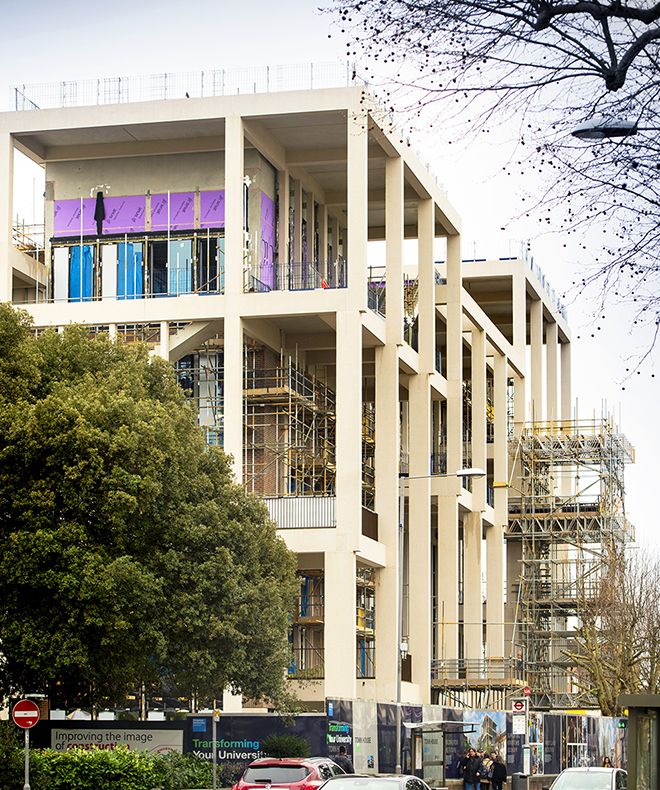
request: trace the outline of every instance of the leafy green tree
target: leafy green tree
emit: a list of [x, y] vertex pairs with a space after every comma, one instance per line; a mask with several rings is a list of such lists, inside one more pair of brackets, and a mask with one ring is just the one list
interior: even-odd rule
[[272, 735], [265, 739], [262, 744], [262, 749], [266, 755], [279, 759], [291, 757], [302, 758], [308, 757], [310, 750], [309, 745], [304, 737], [293, 734], [284, 734], [280, 735]]
[[0, 304], [0, 678], [5, 693], [46, 691], [56, 704], [114, 704], [135, 683], [171, 683], [183, 692], [212, 698], [228, 684], [252, 697], [282, 698], [287, 660], [286, 628], [295, 586], [294, 558], [279, 538], [264, 506], [233, 482], [228, 458], [220, 451], [206, 446], [191, 409], [167, 362], [149, 358], [147, 347], [113, 342], [103, 335], [93, 338], [81, 327], [35, 335], [26, 316]]

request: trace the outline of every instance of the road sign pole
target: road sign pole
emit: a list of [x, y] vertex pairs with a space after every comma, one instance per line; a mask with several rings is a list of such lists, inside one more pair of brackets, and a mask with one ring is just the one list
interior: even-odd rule
[[217, 790], [217, 723], [219, 716], [219, 711], [216, 707], [216, 702], [214, 699], [212, 726], [212, 746], [213, 750], [212, 757], [212, 786], [213, 790]]
[[24, 731], [25, 735], [24, 736], [24, 756], [25, 760], [24, 777], [24, 785], [23, 790], [30, 790], [29, 773], [29, 745], [30, 741], [29, 734], [29, 730], [27, 727]]

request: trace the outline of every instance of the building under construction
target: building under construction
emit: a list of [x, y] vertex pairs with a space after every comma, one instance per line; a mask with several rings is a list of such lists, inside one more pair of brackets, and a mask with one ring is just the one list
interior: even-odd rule
[[[589, 693], [589, 685], [571, 657], [579, 647], [576, 638], [582, 607], [588, 607], [598, 593], [599, 585], [611, 557], [620, 555], [631, 534], [624, 507], [624, 469], [626, 463], [634, 461], [634, 450], [610, 418], [527, 423], [511, 443], [512, 465], [520, 495], [509, 497], [508, 556], [512, 598], [509, 609], [515, 613], [512, 640], [513, 651], [520, 661], [524, 678], [533, 691], [532, 706], [536, 709], [597, 708], [596, 699]], [[520, 571], [516, 580], [516, 563]]]
[[[545, 706], [575, 698], [579, 680], [561, 652], [576, 622], [576, 601], [598, 577], [604, 552], [625, 540], [622, 470], [630, 451], [609, 424], [553, 423], [572, 417], [570, 330], [565, 309], [530, 256], [464, 261], [459, 216], [438, 183], [349, 70], [341, 75], [350, 85], [304, 90], [249, 92], [203, 95], [136, 102], [129, 91], [115, 104], [103, 91], [83, 92], [93, 105], [33, 108], [0, 116], [0, 299], [25, 306], [38, 332], [75, 323], [125, 342], [140, 340], [173, 365], [209, 443], [225, 449], [237, 481], [264, 501], [280, 535], [297, 557], [300, 591], [292, 615], [289, 678], [306, 707], [322, 710], [328, 698], [501, 707], [528, 682]], [[13, 227], [15, 156], [28, 156], [44, 171], [43, 239], [36, 242], [27, 226]], [[530, 419], [551, 421], [524, 429]]]

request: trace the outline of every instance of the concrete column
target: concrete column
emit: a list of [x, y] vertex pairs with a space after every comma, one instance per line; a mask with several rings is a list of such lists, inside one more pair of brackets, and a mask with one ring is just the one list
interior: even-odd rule
[[558, 337], [558, 324], [553, 321], [546, 326], [546, 353], [547, 365], [546, 370], [547, 380], [546, 407], [547, 419], [551, 421], [559, 419], [559, 415], [557, 398], [558, 388], [558, 354], [559, 350]]
[[303, 193], [301, 181], [296, 180], [292, 180], [293, 190], [293, 238], [292, 263], [301, 263], [303, 258], [302, 243], [302, 229], [303, 207]]
[[463, 416], [463, 394], [462, 390], [463, 374], [463, 335], [461, 255], [460, 236], [452, 236], [447, 239], [447, 375], [447, 471], [450, 475], [463, 467], [462, 428]]
[[403, 340], [403, 251], [404, 229], [403, 198], [404, 182], [402, 157], [387, 158], [385, 170], [386, 181], [385, 194], [386, 270], [386, 293], [387, 297], [386, 332], [387, 342], [401, 344]]
[[567, 342], [561, 343], [561, 420], [572, 420], [572, 401], [571, 378], [571, 345]]
[[398, 632], [395, 612], [399, 612], [399, 468], [400, 446], [399, 385], [399, 366], [397, 348], [393, 343], [375, 349], [375, 421], [376, 444], [375, 449], [375, 506], [378, 517], [379, 541], [386, 546], [386, 566], [378, 571], [376, 595], [376, 695], [379, 700], [396, 700]]
[[348, 288], [352, 305], [359, 309], [367, 309], [367, 255], [368, 233], [368, 127], [366, 113], [360, 108], [348, 113], [347, 132], [347, 242]]
[[108, 335], [109, 337], [113, 342], [116, 341], [117, 335], [117, 323], [113, 323], [108, 325]]
[[0, 136], [0, 270], [2, 274], [0, 278], [0, 302], [12, 301], [13, 272], [11, 264], [12, 228], [13, 218], [14, 162], [14, 147], [11, 135], [4, 133]]
[[420, 365], [420, 371], [429, 372], [435, 372], [435, 287], [434, 264], [434, 245], [435, 233], [434, 220], [435, 208], [433, 200], [429, 199], [418, 202], [418, 304], [419, 314], [418, 323], [419, 331], [418, 335], [419, 339], [418, 345]]
[[356, 561], [354, 551], [339, 551], [325, 553], [324, 588], [324, 596], [326, 601], [332, 604], [325, 607], [324, 615], [325, 692], [325, 696], [347, 698], [351, 699], [356, 697]]
[[327, 206], [320, 204], [318, 213], [319, 235], [319, 253], [318, 268], [324, 278], [327, 279], [328, 265], [328, 217]]
[[482, 658], [483, 609], [481, 587], [482, 533], [482, 520], [480, 512], [476, 511], [467, 514], [463, 519], [464, 580], [463, 603], [464, 637], [464, 657], [469, 660], [478, 660]]
[[526, 383], [523, 377], [514, 373], [513, 379], [514, 387], [514, 435], [519, 437], [528, 418], [526, 404], [527, 403], [526, 394]]
[[237, 116], [231, 116], [226, 119], [225, 146], [225, 294], [234, 296], [243, 292], [244, 238], [243, 213], [244, 142], [243, 119]]
[[223, 419], [224, 451], [233, 457], [232, 466], [237, 482], [243, 482], [243, 386], [243, 328], [240, 316], [232, 314], [226, 316], [224, 322], [224, 408], [223, 415], [229, 419]]
[[306, 259], [309, 265], [314, 262], [314, 226], [315, 222], [314, 201], [314, 197], [312, 193], [307, 193], [305, 197], [306, 202], [305, 207], [305, 219], [307, 232], [306, 235]]
[[459, 580], [458, 504], [456, 495], [438, 496], [437, 598], [438, 602], [437, 658], [452, 660], [458, 658]]
[[527, 342], [526, 288], [526, 282], [525, 275], [521, 272], [512, 275], [512, 315], [513, 319], [512, 338], [512, 343], [516, 349], [525, 349]]
[[338, 532], [350, 539], [350, 550], [357, 548], [357, 542], [361, 529], [361, 492], [362, 466], [361, 451], [362, 429], [362, 329], [360, 315], [356, 310], [337, 312], [336, 349], [336, 452], [337, 463], [336, 482], [337, 508], [336, 512]]
[[[507, 624], [505, 628], [505, 649], [508, 654], [512, 648], [512, 639], [520, 643], [520, 610], [518, 597], [520, 585], [522, 546], [521, 542], [508, 540], [506, 547], [506, 563], [507, 603], [505, 609], [505, 619]], [[515, 646], [512, 654], [515, 659]]]
[[[500, 658], [504, 656], [504, 535], [508, 518], [508, 489], [503, 487], [494, 490], [494, 525], [486, 529], [487, 574], [486, 593], [486, 658]], [[493, 460], [494, 481], [504, 483], [508, 480], [507, 394], [507, 357], [496, 353], [494, 360], [494, 433]]]
[[532, 419], [536, 421], [542, 421], [544, 417], [543, 406], [543, 303], [539, 300], [531, 301], [530, 311], [531, 368], [530, 372]]
[[[474, 327], [471, 334], [472, 338], [471, 369], [471, 389], [472, 407], [471, 411], [472, 435], [472, 466], [486, 470], [486, 344], [484, 331]], [[472, 480], [473, 506], [476, 511], [482, 511], [486, 505], [486, 477]]]
[[278, 259], [280, 270], [283, 270], [283, 264], [288, 263], [289, 251], [289, 218], [290, 196], [290, 179], [288, 169], [285, 169], [277, 173], [278, 181]]
[[431, 482], [428, 477], [430, 470], [431, 440], [431, 394], [426, 373], [411, 376], [409, 381], [410, 469], [409, 491], [408, 548], [409, 580], [409, 648], [412, 664], [412, 680], [419, 686], [422, 702], [430, 704], [430, 675], [432, 652], [432, 579], [431, 556]]
[[169, 360], [170, 340], [169, 325], [169, 321], [160, 321], [160, 331], [159, 356], [165, 360]]

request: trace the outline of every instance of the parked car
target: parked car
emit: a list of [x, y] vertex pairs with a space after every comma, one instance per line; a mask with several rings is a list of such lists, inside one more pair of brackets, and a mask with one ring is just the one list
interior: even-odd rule
[[415, 776], [409, 775], [400, 775], [378, 774], [376, 775], [354, 775], [334, 776], [322, 785], [324, 790], [430, 790], [429, 786], [422, 780]]
[[331, 777], [344, 774], [343, 770], [329, 758], [287, 758], [279, 759], [266, 757], [257, 759], [250, 763], [237, 783], [233, 786], [232, 790], [262, 790], [267, 787], [286, 788], [290, 790], [315, 790]]
[[627, 790], [627, 774], [625, 770], [614, 768], [587, 767], [583, 768], [573, 768], [565, 769], [556, 779], [551, 786], [550, 790]]

